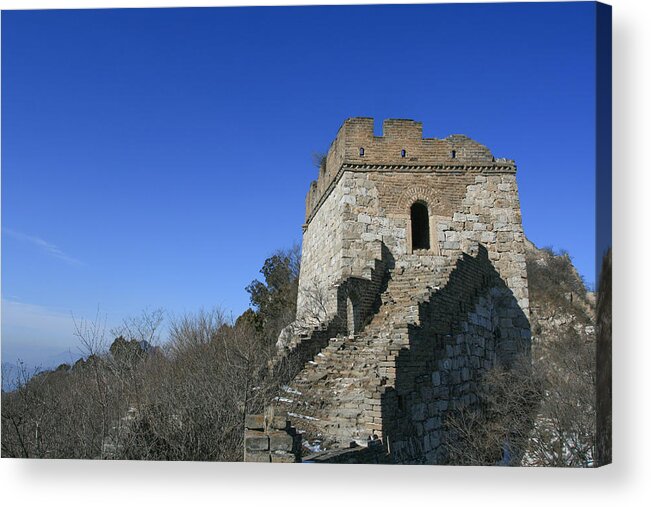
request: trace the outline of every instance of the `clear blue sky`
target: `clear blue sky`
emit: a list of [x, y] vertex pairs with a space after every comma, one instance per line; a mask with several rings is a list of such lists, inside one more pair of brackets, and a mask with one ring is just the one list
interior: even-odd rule
[[219, 305], [236, 316], [249, 306], [245, 289], [273, 250], [300, 242], [306, 189], [316, 174], [311, 162], [312, 151], [325, 151], [345, 117], [374, 116], [378, 133], [383, 118], [392, 117], [420, 119], [428, 138], [463, 132], [491, 148], [495, 156], [513, 158], [517, 163], [525, 233], [537, 244], [567, 249], [589, 284], [594, 282], [594, 76], [594, 3], [511, 4], [357, 7], [160, 9], [2, 12], [2, 361], [21, 357], [31, 364], [56, 362], [66, 348], [75, 348], [69, 315], [91, 318], [99, 305], [110, 325], [147, 307], [162, 307], [175, 314]]

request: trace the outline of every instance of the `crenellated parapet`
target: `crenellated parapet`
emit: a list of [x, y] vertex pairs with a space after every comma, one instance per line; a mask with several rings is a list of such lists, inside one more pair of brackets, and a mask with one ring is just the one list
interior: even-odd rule
[[374, 136], [374, 118], [349, 118], [343, 123], [329, 149], [325, 164], [320, 170], [317, 180], [311, 183], [306, 199], [306, 226], [310, 222], [335, 185], [345, 171], [368, 172], [465, 174], [466, 173], [513, 174], [517, 171], [513, 160], [502, 158], [495, 158], [488, 148], [464, 135], [452, 135], [444, 139], [423, 138], [421, 122], [405, 119], [388, 119], [383, 122], [383, 136]]

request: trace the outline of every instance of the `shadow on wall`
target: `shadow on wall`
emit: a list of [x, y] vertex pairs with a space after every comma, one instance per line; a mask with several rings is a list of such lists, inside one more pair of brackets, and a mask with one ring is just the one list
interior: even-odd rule
[[389, 279], [390, 270], [395, 266], [395, 259], [385, 244], [378, 241], [376, 247], [380, 249], [380, 258], [374, 260], [374, 265], [368, 278], [348, 277], [337, 288], [337, 314], [336, 319], [340, 325], [340, 333], [351, 335], [360, 332], [372, 319], [379, 310], [381, 305], [381, 294], [386, 291]]
[[384, 243], [378, 242], [374, 247], [379, 249], [379, 258], [375, 258], [367, 278], [355, 277], [348, 277], [337, 286], [337, 313], [321, 326], [317, 326], [284, 355], [279, 356], [271, 367], [270, 377], [279, 385], [288, 383], [297, 376], [309, 361], [313, 361], [316, 357], [328, 344], [331, 339], [339, 335], [349, 335], [360, 332], [379, 310], [381, 303], [381, 295], [387, 288], [389, 270], [395, 266], [394, 258]]
[[[460, 437], [446, 428], [446, 419], [460, 409], [480, 409], [480, 392], [485, 373], [498, 365], [509, 369], [517, 358], [523, 357], [530, 363], [530, 331], [529, 320], [518, 304], [514, 295], [491, 263], [486, 249], [480, 245], [477, 257], [463, 253], [451, 274], [447, 284], [419, 306], [420, 325], [407, 327], [410, 347], [401, 349], [396, 359], [395, 387], [389, 387], [382, 395], [382, 422], [384, 443], [394, 463], [419, 464], [450, 464], [449, 444]], [[496, 461], [500, 460], [501, 449], [497, 449]]]

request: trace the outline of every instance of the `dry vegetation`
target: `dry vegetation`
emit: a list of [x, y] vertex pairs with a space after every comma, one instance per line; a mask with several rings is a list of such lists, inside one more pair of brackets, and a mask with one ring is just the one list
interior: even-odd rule
[[537, 249], [531, 245], [527, 252], [527, 265], [531, 310], [531, 325], [533, 338], [531, 363], [525, 359], [511, 369], [496, 368], [485, 377], [480, 398], [480, 410], [459, 411], [447, 421], [448, 426], [459, 439], [449, 443], [450, 458], [454, 464], [481, 465], [503, 464], [537, 466], [585, 467], [594, 465], [596, 429], [596, 349], [594, 335], [594, 299], [573, 266], [570, 258], [565, 252], [555, 253], [551, 248]]
[[261, 411], [264, 405], [277, 392], [273, 379], [265, 378], [267, 362], [274, 352], [276, 335], [294, 318], [299, 262], [298, 249], [274, 253], [266, 262], [262, 270], [265, 282], [255, 281], [248, 287], [253, 307], [232, 323], [220, 310], [202, 311], [169, 319], [169, 338], [161, 340], [164, 312], [160, 310], [144, 312], [140, 316], [128, 319], [116, 329], [106, 330], [100, 318], [76, 323], [76, 333], [86, 357], [73, 365], [62, 365], [55, 370], [32, 375], [23, 369], [14, 390], [2, 393], [2, 456], [37, 458], [101, 458], [167, 460], [241, 460], [244, 413]]

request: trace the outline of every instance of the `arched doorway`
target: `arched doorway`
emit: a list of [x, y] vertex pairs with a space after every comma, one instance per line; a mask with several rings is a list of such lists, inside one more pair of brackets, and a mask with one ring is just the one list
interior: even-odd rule
[[430, 250], [430, 244], [429, 215], [427, 205], [421, 201], [416, 201], [411, 207], [410, 213], [411, 219], [411, 228], [412, 250]]

